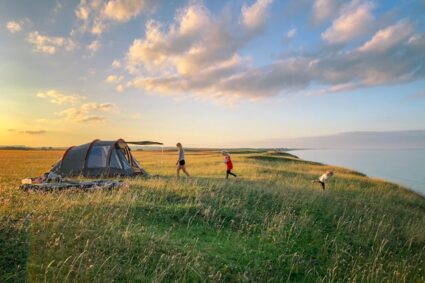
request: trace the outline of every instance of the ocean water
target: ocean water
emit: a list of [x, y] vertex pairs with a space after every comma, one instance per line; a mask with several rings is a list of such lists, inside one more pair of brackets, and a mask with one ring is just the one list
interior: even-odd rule
[[371, 177], [376, 177], [400, 184], [413, 190], [425, 196], [425, 149], [382, 150], [376, 149], [372, 150], [358, 149], [310, 149], [308, 150], [297, 150], [289, 152], [303, 159], [333, 165], [341, 166], [361, 172]]

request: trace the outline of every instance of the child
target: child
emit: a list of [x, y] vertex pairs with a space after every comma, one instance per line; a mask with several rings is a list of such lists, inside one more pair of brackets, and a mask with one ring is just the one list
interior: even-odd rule
[[180, 142], [176, 144], [176, 145], [178, 149], [178, 161], [176, 162], [177, 168], [177, 178], [181, 177], [180, 176], [180, 170], [184, 170], [183, 171], [189, 178], [190, 176], [186, 169], [185, 157], [185, 153], [181, 143]]
[[232, 172], [231, 172], [233, 168], [233, 164], [229, 154], [228, 152], [223, 151], [222, 153], [225, 157], [225, 161], [223, 162], [227, 165], [226, 178], [227, 180], [228, 178], [228, 176], [231, 175], [235, 177], [237, 177], [237, 175]]
[[325, 190], [325, 183], [328, 179], [334, 175], [334, 172], [332, 171], [327, 171], [326, 173], [321, 176], [318, 180], [313, 180], [312, 183], [320, 183], [322, 187], [323, 190]]

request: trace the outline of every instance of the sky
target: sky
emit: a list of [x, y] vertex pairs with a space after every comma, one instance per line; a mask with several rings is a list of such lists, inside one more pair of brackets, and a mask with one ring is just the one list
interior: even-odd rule
[[309, 0], [162, 1], [138, 0], [44, 0], [1, 0], [0, 6], [0, 145], [55, 146], [72, 146], [96, 139], [155, 140], [170, 145], [180, 142], [187, 146], [208, 147], [260, 146], [265, 141], [328, 135], [356, 131], [404, 131], [425, 129], [425, 1]]

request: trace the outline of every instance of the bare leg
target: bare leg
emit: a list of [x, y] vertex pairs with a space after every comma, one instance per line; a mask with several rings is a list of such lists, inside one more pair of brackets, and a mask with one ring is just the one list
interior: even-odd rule
[[177, 177], [178, 179], [180, 176], [180, 168], [181, 170], [180, 166], [177, 166], [177, 171], [176, 169]]
[[312, 183], [320, 183], [322, 187], [323, 190], [325, 190], [325, 183], [319, 180], [313, 180]]
[[189, 177], [190, 177], [189, 173], [187, 171], [185, 166], [183, 166], [182, 169], [185, 174]]

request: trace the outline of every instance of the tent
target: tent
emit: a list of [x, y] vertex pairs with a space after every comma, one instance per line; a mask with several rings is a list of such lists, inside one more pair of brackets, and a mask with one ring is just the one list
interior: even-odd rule
[[71, 147], [66, 150], [61, 160], [55, 165], [51, 171], [64, 177], [72, 177], [76, 176], [95, 177], [130, 176], [138, 176], [136, 175], [148, 176], [147, 172], [143, 169], [138, 161], [134, 157], [128, 144], [147, 145], [162, 145], [162, 143], [148, 141], [136, 142], [125, 142], [122, 138], [115, 141], [107, 141], [95, 140], [90, 143]]

